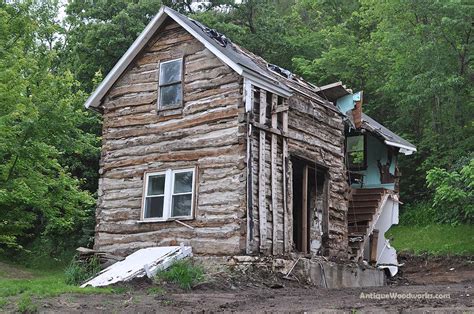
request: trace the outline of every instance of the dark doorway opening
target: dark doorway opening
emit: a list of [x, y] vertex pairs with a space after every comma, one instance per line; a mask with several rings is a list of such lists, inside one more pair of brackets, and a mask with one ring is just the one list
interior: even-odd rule
[[326, 255], [325, 252], [328, 230], [328, 214], [327, 169], [319, 166], [312, 162], [296, 157], [292, 157], [293, 189], [293, 238], [296, 250], [303, 253], [313, 252], [322, 255]]

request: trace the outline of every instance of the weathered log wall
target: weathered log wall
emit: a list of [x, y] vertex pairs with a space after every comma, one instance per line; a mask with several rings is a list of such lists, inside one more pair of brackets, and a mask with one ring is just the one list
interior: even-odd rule
[[329, 255], [334, 256], [347, 257], [347, 209], [348, 203], [346, 195], [347, 191], [346, 172], [344, 164], [344, 127], [342, 117], [335, 111], [299, 95], [295, 95], [289, 98], [289, 126], [288, 138], [290, 155], [301, 157], [327, 169], [326, 182], [328, 189], [328, 205], [329, 219], [327, 249]]
[[[123, 254], [148, 246], [175, 245], [181, 242], [192, 246], [195, 253], [208, 254], [240, 254], [245, 252], [245, 218], [246, 198], [244, 193], [246, 185], [245, 154], [245, 125], [239, 122], [239, 114], [244, 112], [242, 96], [242, 79], [174, 21], [167, 21], [108, 93], [103, 104], [103, 137], [95, 245], [97, 249]], [[186, 222], [193, 230], [173, 221], [166, 222], [140, 223], [144, 172], [192, 167], [197, 168], [195, 219]], [[157, 112], [158, 65], [160, 61], [184, 57], [184, 78], [183, 83], [184, 107], [176, 112]]]

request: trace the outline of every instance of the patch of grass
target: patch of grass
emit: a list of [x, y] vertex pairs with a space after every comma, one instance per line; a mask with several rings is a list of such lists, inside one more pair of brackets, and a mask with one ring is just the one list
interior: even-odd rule
[[202, 281], [204, 277], [204, 271], [202, 267], [194, 264], [191, 260], [185, 259], [187, 260], [180, 260], [175, 262], [171, 267], [164, 271], [157, 274], [158, 279], [177, 284], [183, 289], [189, 290], [194, 285]]
[[31, 296], [27, 294], [23, 294], [20, 298], [17, 303], [17, 308], [20, 313], [36, 313], [37, 311], [37, 304], [36, 304], [32, 301]]
[[152, 295], [162, 295], [166, 294], [166, 292], [164, 288], [160, 287], [152, 287], [148, 289], [147, 290], [147, 294]]
[[417, 226], [398, 225], [391, 228], [386, 235], [387, 238], [393, 238], [391, 243], [399, 252], [408, 252], [416, 254], [421, 254], [426, 253], [432, 255], [474, 255], [474, 227], [470, 225], [459, 225], [455, 226], [449, 225], [439, 225]]
[[0, 309], [1, 309], [7, 305], [8, 301], [4, 298], [0, 298]]
[[100, 264], [99, 259], [93, 258], [87, 262], [77, 260], [75, 257], [65, 269], [65, 283], [73, 285], [78, 285], [82, 283], [88, 279], [96, 275], [100, 270]]
[[95, 288], [89, 287], [85, 288], [81, 288], [77, 286], [68, 284], [65, 281], [64, 269], [46, 270], [26, 269], [16, 265], [8, 265], [10, 273], [16, 269], [21, 273], [28, 272], [29, 276], [24, 278], [12, 278], [11, 274], [7, 277], [0, 277], [0, 297], [7, 297], [27, 295], [32, 296], [56, 296], [65, 293], [79, 293], [83, 294], [102, 293], [112, 293], [114, 289], [108, 288]]

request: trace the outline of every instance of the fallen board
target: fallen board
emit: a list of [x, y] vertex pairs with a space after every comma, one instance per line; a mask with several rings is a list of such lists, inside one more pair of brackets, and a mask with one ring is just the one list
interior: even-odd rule
[[166, 247], [154, 247], [141, 249], [128, 256], [122, 261], [116, 263], [108, 267], [102, 271], [95, 277], [82, 284], [81, 288], [88, 286], [98, 287], [105, 286], [119, 282], [124, 282], [132, 279], [146, 276], [151, 278], [160, 270], [168, 268], [174, 261], [187, 257], [192, 256], [192, 248], [183, 246], [170, 246]]

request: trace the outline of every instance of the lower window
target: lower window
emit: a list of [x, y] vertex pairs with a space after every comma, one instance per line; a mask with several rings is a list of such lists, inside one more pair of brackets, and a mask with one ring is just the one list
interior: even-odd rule
[[348, 157], [348, 165], [350, 170], [362, 170], [366, 168], [366, 139], [365, 135], [351, 135], [346, 138], [346, 150]]
[[175, 218], [188, 219], [193, 218], [194, 190], [194, 183], [195, 169], [168, 170], [161, 172], [145, 173], [145, 184], [142, 217], [143, 220], [152, 220], [163, 221]]

